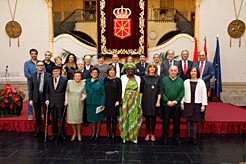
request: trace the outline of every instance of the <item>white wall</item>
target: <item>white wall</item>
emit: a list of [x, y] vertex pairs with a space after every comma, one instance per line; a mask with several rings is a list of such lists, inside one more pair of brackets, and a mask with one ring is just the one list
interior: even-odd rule
[[[222, 82], [246, 82], [246, 57], [245, 59], [246, 51], [246, 35], [245, 32], [241, 39], [241, 47], [238, 47], [239, 43], [239, 39], [232, 39], [232, 47], [229, 47], [230, 43], [230, 37], [227, 32], [227, 28], [231, 21], [235, 19], [234, 5], [232, 0], [201, 0], [199, 20], [200, 18], [199, 31], [199, 36], [200, 40], [199, 44], [201, 49], [203, 49], [203, 40], [206, 35], [207, 39], [208, 60], [213, 62], [216, 46], [216, 38], [217, 34], [219, 35], [220, 47], [220, 53], [222, 69]], [[242, 6], [241, 12], [239, 18], [246, 23], [246, 3], [244, 2]], [[236, 7], [238, 11], [242, 0], [235, 0]]]
[[[11, 21], [10, 11], [8, 5], [8, 0], [0, 0], [0, 60], [0, 72], [5, 71], [5, 68], [8, 64], [9, 68], [9, 71], [19, 71], [22, 78], [19, 80], [26, 81], [26, 79], [24, 76], [24, 62], [30, 59], [29, 50], [32, 48], [36, 48], [39, 52], [39, 56], [38, 58], [43, 60], [43, 55], [46, 50], [48, 50], [48, 37], [49, 33], [48, 28], [48, 13], [47, 4], [45, 0], [18, 0], [16, 14], [15, 19], [22, 27], [22, 33], [20, 37], [20, 48], [18, 45], [17, 39], [11, 39], [12, 44], [9, 48], [9, 38], [5, 31], [5, 26], [7, 22]], [[12, 13], [14, 12], [15, 0], [9, 0], [10, 2]]]
[[153, 55], [155, 54], [159, 54], [162, 52], [166, 53], [165, 52], [170, 49], [174, 50], [175, 54], [175, 56], [179, 55], [179, 58], [175, 60], [181, 60], [181, 51], [184, 50], [188, 50], [190, 55], [189, 56], [189, 60], [193, 61], [194, 51], [194, 39], [190, 36], [186, 34], [180, 34], [178, 35], [177, 35], [172, 39], [168, 42], [160, 46], [153, 48], [149, 48], [148, 51], [148, 57], [147, 62], [153, 62]]

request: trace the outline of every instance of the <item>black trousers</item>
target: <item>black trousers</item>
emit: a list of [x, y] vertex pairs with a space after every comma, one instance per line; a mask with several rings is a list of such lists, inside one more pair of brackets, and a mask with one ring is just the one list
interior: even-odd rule
[[151, 119], [151, 134], [154, 135], [156, 124], [156, 116], [145, 116], [146, 118], [146, 128], [147, 134], [150, 134], [150, 117]]
[[180, 122], [181, 108], [179, 107], [168, 107], [164, 106], [163, 117], [163, 137], [168, 137], [169, 133], [170, 119], [170, 118], [172, 114], [173, 122], [173, 136], [174, 138], [179, 137], [180, 129]]
[[[37, 102], [32, 105], [34, 105], [35, 117], [36, 121], [36, 125], [37, 129], [42, 127], [42, 118], [41, 116], [42, 112], [41, 107], [43, 108], [44, 118], [45, 121], [46, 119], [46, 114], [47, 106], [46, 106], [43, 93], [39, 93], [38, 98], [38, 102]], [[48, 118], [48, 124], [49, 122], [49, 117]], [[49, 114], [47, 115], [49, 116]]]
[[[61, 135], [65, 135], [65, 116], [62, 121], [62, 119], [62, 118], [64, 110], [64, 108], [57, 108], [55, 104], [51, 109], [52, 123], [52, 131], [53, 135], [58, 135], [58, 118], [59, 120], [59, 125], [61, 125], [60, 133]], [[62, 122], [62, 125], [61, 123]]]
[[83, 121], [84, 125], [86, 123], [88, 123], [87, 118], [86, 104], [87, 103], [84, 103], [84, 107], [83, 116]]

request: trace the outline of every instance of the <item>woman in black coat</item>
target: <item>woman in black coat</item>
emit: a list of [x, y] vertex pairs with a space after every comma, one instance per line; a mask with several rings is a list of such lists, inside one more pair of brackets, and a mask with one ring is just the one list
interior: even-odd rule
[[76, 66], [77, 60], [77, 59], [75, 55], [71, 53], [67, 56], [67, 57], [64, 64], [65, 65], [66, 75], [68, 76], [66, 76], [68, 80], [72, 80], [73, 79], [73, 75], [72, 77], [74, 70], [78, 69], [77, 68], [77, 64]]
[[116, 70], [115, 66], [111, 65], [110, 65], [107, 70], [107, 76], [104, 81], [105, 85], [105, 92], [106, 98], [104, 114], [106, 116], [107, 134], [107, 139], [110, 139], [111, 136], [110, 134], [111, 130], [111, 117], [112, 119], [112, 124], [113, 122], [112, 129], [112, 137], [111, 139], [114, 140], [115, 138], [115, 133], [117, 122], [117, 116], [119, 113], [119, 107], [121, 99], [122, 93], [122, 88], [121, 81], [119, 78], [115, 77], [116, 71]]
[[[155, 141], [155, 137], [154, 135], [156, 123], [156, 108], [159, 107], [160, 107], [160, 102], [162, 90], [162, 84], [160, 76], [157, 75], [158, 69], [156, 65], [154, 64], [148, 64], [146, 71], [146, 76], [143, 76], [141, 80], [140, 89], [140, 94], [142, 94], [142, 107], [143, 113], [146, 118], [146, 126], [147, 134], [145, 138], [145, 139], [147, 142], [150, 138], [151, 136], [151, 141]], [[150, 118], [152, 119], [151, 126], [151, 135], [150, 132]]]

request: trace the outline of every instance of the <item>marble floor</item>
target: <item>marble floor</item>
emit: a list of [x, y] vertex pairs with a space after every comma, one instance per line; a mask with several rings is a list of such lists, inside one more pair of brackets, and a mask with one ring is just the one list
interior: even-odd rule
[[33, 137], [34, 133], [6, 132], [0, 132], [0, 164], [43, 164], [47, 163], [52, 164], [63, 164], [70, 163], [74, 164], [78, 163], [83, 164], [87, 163], [91, 164], [158, 164], [224, 164], [233, 163], [237, 164], [244, 161], [246, 133], [242, 135], [230, 134], [225, 135], [203, 134], [198, 136], [198, 144], [195, 146], [189, 143], [186, 143], [186, 138], [181, 138], [182, 144], [173, 143], [171, 138], [169, 138], [168, 143], [164, 144], [161, 138], [156, 138], [156, 142], [147, 142], [140, 136], [138, 144], [128, 142], [123, 144], [121, 139], [118, 136], [115, 141], [107, 141], [106, 137], [102, 137], [97, 141], [90, 141], [88, 137], [83, 137], [82, 142], [75, 141], [71, 141], [69, 136], [66, 141], [59, 139], [57, 144], [48, 140], [45, 144], [44, 137], [35, 138]]

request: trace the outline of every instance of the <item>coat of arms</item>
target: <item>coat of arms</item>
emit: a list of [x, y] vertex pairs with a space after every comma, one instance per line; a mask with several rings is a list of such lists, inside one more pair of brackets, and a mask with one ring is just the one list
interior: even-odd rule
[[116, 18], [114, 18], [114, 36], [119, 37], [121, 39], [123, 39], [127, 37], [131, 36], [131, 18], [127, 18], [131, 15], [131, 10], [128, 8], [123, 8], [123, 6], [120, 7], [122, 8], [116, 8], [113, 10], [113, 14], [114, 14]]

